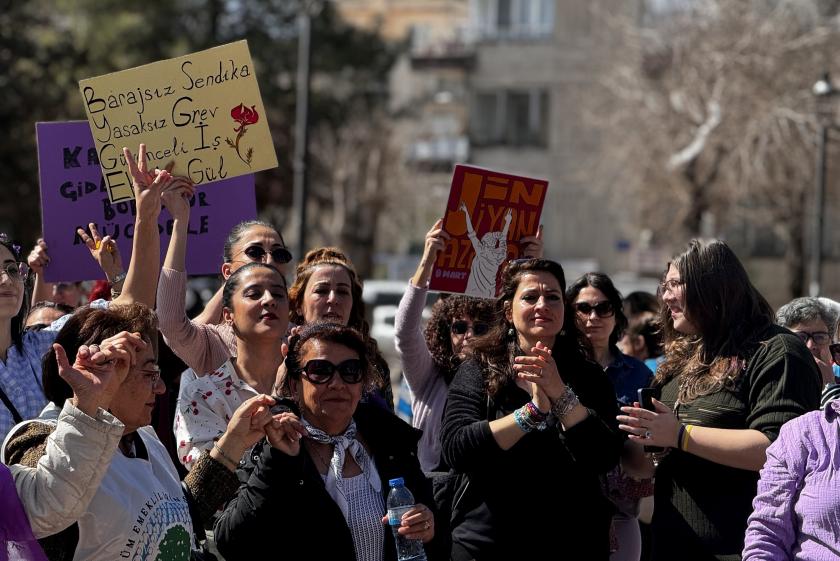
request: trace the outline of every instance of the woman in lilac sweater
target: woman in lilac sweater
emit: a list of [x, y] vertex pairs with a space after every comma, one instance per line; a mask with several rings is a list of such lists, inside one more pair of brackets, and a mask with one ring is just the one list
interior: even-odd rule
[[[412, 425], [424, 432], [418, 445], [419, 460], [424, 471], [433, 471], [440, 468], [440, 427], [449, 385], [464, 357], [465, 346], [471, 337], [485, 334], [493, 319], [494, 301], [458, 295], [439, 300], [435, 305], [424, 335], [421, 319], [428, 291], [428, 284], [433, 266], [438, 254], [444, 247], [450, 235], [442, 229], [442, 220], [438, 220], [426, 235], [423, 255], [400, 303], [395, 318], [395, 345], [401, 360], [404, 376], [411, 391]], [[524, 257], [538, 257], [542, 255], [541, 226], [537, 235], [520, 239]]]
[[753, 502], [754, 511], [748, 520], [743, 561], [827, 561], [840, 559], [840, 482], [838, 468], [840, 461], [840, 399], [829, 402], [823, 411], [813, 411], [790, 421], [783, 426], [776, 441], [767, 450], [767, 460], [761, 472], [757, 495]]

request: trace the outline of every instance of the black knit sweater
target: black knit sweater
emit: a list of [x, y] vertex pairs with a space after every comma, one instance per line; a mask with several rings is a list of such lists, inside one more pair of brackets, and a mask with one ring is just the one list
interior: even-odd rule
[[[660, 561], [678, 559], [688, 561], [740, 561], [747, 523], [756, 491], [758, 472], [727, 467], [678, 450], [672, 450], [657, 468], [653, 525], [653, 560]], [[676, 413], [682, 423], [700, 426], [728, 429], [752, 429], [760, 431], [773, 441], [784, 423], [806, 412], [819, 408], [821, 378], [813, 357], [798, 337], [778, 326], [771, 326], [734, 387], [699, 397], [688, 404], [680, 404]], [[662, 386], [662, 402], [673, 409], [678, 397], [679, 381], [678, 375]]]
[[601, 492], [600, 478], [617, 464], [624, 439], [617, 429], [615, 393], [603, 370], [581, 358], [561, 364], [562, 375], [589, 410], [589, 417], [566, 432], [556, 425], [546, 430], [527, 434], [509, 450], [503, 451], [495, 441], [487, 420], [504, 417], [531, 400], [530, 395], [511, 381], [489, 400], [484, 375], [478, 363], [470, 360], [461, 366], [451, 385], [441, 435], [444, 460], [455, 469], [468, 474], [471, 483], [467, 491], [468, 514], [453, 528], [453, 544], [477, 559], [513, 559], [541, 552], [547, 558], [606, 560], [609, 556], [609, 529], [613, 508]]

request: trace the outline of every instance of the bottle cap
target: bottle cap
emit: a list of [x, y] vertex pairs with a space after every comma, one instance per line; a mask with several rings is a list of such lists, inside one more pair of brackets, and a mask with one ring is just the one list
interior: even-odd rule
[[403, 478], [401, 476], [400, 478], [390, 479], [389, 482], [389, 486], [393, 487], [397, 487], [404, 486], [405, 483]]

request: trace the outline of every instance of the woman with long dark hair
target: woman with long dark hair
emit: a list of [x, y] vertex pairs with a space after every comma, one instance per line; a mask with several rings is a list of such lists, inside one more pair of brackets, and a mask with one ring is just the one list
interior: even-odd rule
[[[652, 378], [652, 373], [642, 362], [621, 352], [617, 344], [628, 324], [622, 308], [622, 298], [609, 276], [602, 273], [587, 273], [575, 281], [566, 291], [566, 298], [575, 311], [578, 326], [586, 335], [592, 345], [595, 360], [602, 368], [614, 386], [617, 400], [620, 405], [632, 405], [638, 398], [637, 390], [648, 386]], [[641, 477], [632, 469], [641, 459], [644, 465], [642, 449], [637, 443], [626, 442], [623, 460], [607, 477], [608, 492], [618, 511], [613, 518], [617, 547], [610, 561], [638, 561], [641, 554], [642, 544], [638, 520], [640, 499], [653, 493], [652, 483], [649, 477]]]
[[543, 258], [512, 261], [503, 275], [502, 295], [497, 300], [497, 318], [486, 337], [475, 339], [470, 347], [473, 357], [462, 364], [452, 382], [442, 428], [442, 456], [450, 467], [467, 475], [469, 483], [459, 502], [460, 519], [452, 521], [453, 559], [514, 559], [535, 550], [573, 559], [609, 559], [609, 529], [613, 509], [601, 491], [600, 478], [617, 465], [623, 440], [611, 417], [617, 410], [613, 388], [601, 369], [590, 360], [590, 345], [575, 323], [574, 311], [564, 303], [565, 277], [560, 264]]
[[654, 560], [739, 560], [760, 470], [765, 461], [765, 452], [785, 422], [819, 406], [820, 375], [807, 348], [797, 336], [774, 324], [773, 310], [751, 282], [739, 259], [724, 242], [692, 240], [687, 250], [672, 260], [661, 284], [662, 312], [666, 349], [665, 360], [658, 368], [653, 385], [661, 389], [661, 400], [654, 400], [655, 411], [623, 406], [624, 415], [617, 417], [632, 440], [667, 449], [658, 458], [652, 527]]
[[[395, 318], [395, 346], [403, 366], [403, 375], [411, 391], [412, 426], [424, 431], [418, 446], [418, 453], [423, 471], [433, 471], [441, 467], [440, 438], [441, 421], [447, 398], [449, 385], [466, 355], [469, 342], [475, 337], [484, 335], [493, 322], [494, 300], [463, 295], [451, 295], [436, 302], [425, 330], [422, 325], [422, 315], [428, 293], [428, 286], [434, 263], [450, 236], [443, 228], [443, 221], [439, 218], [426, 235], [424, 252], [400, 302]], [[541, 229], [537, 236], [525, 237], [519, 242], [526, 254], [536, 256], [542, 253]]]

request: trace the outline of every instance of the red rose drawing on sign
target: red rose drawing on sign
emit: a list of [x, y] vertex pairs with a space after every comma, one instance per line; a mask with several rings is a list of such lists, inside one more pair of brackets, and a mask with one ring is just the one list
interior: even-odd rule
[[253, 153], [253, 148], [248, 148], [243, 158], [240, 149], [240, 141], [246, 132], [248, 126], [257, 123], [259, 119], [258, 113], [253, 105], [249, 108], [241, 103], [231, 110], [231, 116], [239, 125], [233, 129], [237, 134], [234, 142], [227, 138], [226, 141], [230, 147], [234, 148], [239, 158], [250, 167]]

